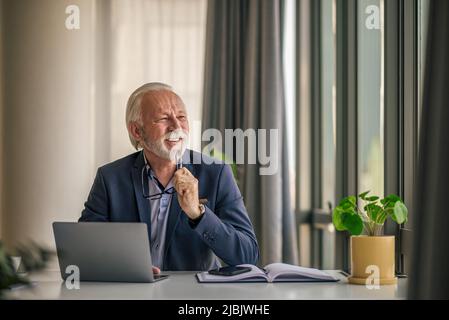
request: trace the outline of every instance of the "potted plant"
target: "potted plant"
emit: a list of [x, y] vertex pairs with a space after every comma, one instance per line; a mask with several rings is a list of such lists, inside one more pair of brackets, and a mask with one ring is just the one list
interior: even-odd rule
[[[15, 249], [16, 253], [16, 256], [12, 256], [6, 252], [0, 240], [0, 300], [4, 298], [4, 290], [8, 290], [15, 286], [22, 285], [28, 285], [30, 282], [25, 275], [26, 273], [41, 270], [45, 268], [50, 260], [54, 256], [54, 252], [41, 246], [34, 242], [22, 244]], [[20, 266], [16, 263], [20, 260]]]
[[339, 204], [333, 211], [333, 223], [337, 231], [348, 231], [351, 235], [350, 241], [351, 255], [351, 275], [348, 279], [349, 283], [360, 284], [366, 284], [368, 278], [371, 274], [373, 268], [377, 268], [379, 280], [379, 284], [394, 284], [398, 282], [395, 276], [395, 240], [394, 236], [383, 236], [383, 228], [385, 221], [389, 218], [399, 224], [405, 223], [407, 220], [408, 212], [407, 208], [403, 202], [398, 196], [393, 194], [381, 199], [377, 196], [369, 196], [369, 190], [357, 196], [349, 196], [341, 200]]

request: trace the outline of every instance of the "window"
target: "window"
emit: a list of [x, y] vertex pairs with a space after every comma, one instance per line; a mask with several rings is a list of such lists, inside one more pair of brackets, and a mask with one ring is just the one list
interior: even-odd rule
[[386, 222], [385, 233], [396, 235], [396, 260], [397, 272], [407, 272], [405, 258], [409, 253], [410, 231], [413, 227], [413, 193], [417, 156], [419, 125], [429, 0], [392, 1], [378, 0], [312, 0], [301, 1], [297, 12], [297, 89], [298, 93], [296, 126], [297, 142], [297, 210], [301, 264], [324, 268], [339, 268], [349, 271], [349, 234], [333, 231], [329, 202], [333, 208], [342, 197], [369, 190], [380, 197], [393, 193], [402, 197], [409, 208], [409, 224], [402, 226]]
[[296, 169], [295, 165], [296, 161], [295, 136], [295, 121], [296, 117], [295, 102], [295, 37], [295, 0], [286, 0], [284, 10], [283, 43], [283, 66], [285, 90], [287, 133], [289, 157], [290, 190], [290, 196], [292, 207], [294, 207], [296, 202], [296, 179]]
[[[320, 64], [321, 68], [320, 73], [321, 86], [320, 84], [321, 132], [321, 190], [320, 194], [321, 202], [321, 207], [326, 214], [331, 215], [331, 208], [335, 206], [335, 189], [336, 167], [336, 86], [335, 82], [336, 64], [336, 0], [322, 0], [320, 10], [320, 22], [321, 44]], [[325, 269], [333, 269], [335, 264], [335, 230], [332, 223], [327, 222], [321, 227], [322, 256], [321, 267]]]
[[335, 82], [336, 64], [336, 0], [323, 0], [321, 6], [321, 108], [322, 160], [322, 208], [329, 208], [329, 204], [335, 207], [335, 172], [336, 168], [335, 164], [336, 156], [336, 86]]
[[332, 224], [332, 217], [330, 207], [335, 206], [336, 158], [336, 6], [336, 0], [323, 0], [321, 1], [301, 1], [297, 9], [298, 29], [297, 53], [300, 57], [297, 69], [298, 80], [297, 84], [299, 93], [296, 126], [297, 138], [297, 214], [300, 255], [300, 263], [305, 266], [310, 266], [331, 269], [335, 266], [335, 231]]
[[357, 21], [357, 105], [358, 169], [358, 192], [371, 191], [371, 193], [382, 197], [384, 192], [383, 147], [383, 103], [384, 99], [383, 90], [383, 72], [384, 68], [383, 61], [383, 0], [358, 0]]

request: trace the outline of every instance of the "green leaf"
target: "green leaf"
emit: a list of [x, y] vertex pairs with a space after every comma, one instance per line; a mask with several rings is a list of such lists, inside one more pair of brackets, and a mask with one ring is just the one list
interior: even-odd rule
[[374, 203], [371, 203], [367, 205], [364, 208], [367, 213], [367, 214], [372, 221], [379, 223], [381, 221], [378, 221], [378, 220], [381, 215], [383, 211], [382, 207]]
[[380, 201], [385, 207], [394, 207], [395, 203], [398, 201], [402, 201], [397, 195], [391, 194], [389, 195]]
[[377, 213], [375, 220], [377, 224], [384, 224], [387, 217], [387, 214], [382, 209], [381, 207], [380, 209]]
[[339, 205], [336, 207], [341, 209], [341, 211], [345, 211], [354, 212], [354, 214], [356, 210], [355, 197], [347, 197], [342, 200], [341, 200]]
[[336, 230], [338, 231], [342, 231], [346, 230], [341, 219], [342, 214], [344, 211], [340, 208], [342, 207], [336, 207], [333, 211], [332, 219]]
[[340, 206], [339, 206], [342, 210], [343, 211], [355, 211], [355, 205], [349, 202], [346, 202], [344, 203]]
[[346, 230], [348, 230], [351, 234], [352, 235], [359, 235], [362, 233], [363, 229], [363, 222], [361, 218], [358, 214], [353, 214], [349, 212], [343, 212], [341, 216], [341, 219], [342, 223]]
[[359, 197], [363, 200], [365, 200], [366, 196], [367, 195], [368, 195], [370, 191], [366, 191], [364, 192], [360, 194], [359, 193]]
[[356, 197], [354, 196], [349, 196], [344, 198], [340, 201], [339, 206], [346, 207], [348, 207], [348, 205], [355, 206], [356, 202]]
[[392, 219], [399, 224], [401, 224], [407, 222], [408, 210], [405, 205], [405, 204], [400, 201], [397, 201], [394, 206], [394, 209], [391, 215]]
[[373, 196], [365, 198], [366, 201], [370, 201], [371, 202], [376, 201], [380, 198], [377, 196]]
[[350, 196], [346, 198], [350, 201], [348, 202], [352, 203], [354, 205], [356, 205], [357, 200], [355, 196]]

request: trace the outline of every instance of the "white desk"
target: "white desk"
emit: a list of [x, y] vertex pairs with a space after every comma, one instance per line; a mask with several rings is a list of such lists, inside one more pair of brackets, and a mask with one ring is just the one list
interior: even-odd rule
[[59, 271], [44, 271], [28, 276], [34, 285], [30, 288], [21, 288], [6, 292], [6, 298], [14, 299], [126, 299], [145, 300], [149, 299], [162, 300], [211, 300], [215, 299], [228, 300], [275, 300], [280, 299], [285, 300], [318, 299], [406, 299], [406, 279], [400, 279], [397, 285], [382, 286], [378, 289], [369, 290], [364, 286], [348, 284], [345, 277], [337, 271], [327, 271], [332, 274], [338, 276], [341, 280], [336, 283], [254, 283], [202, 284], [197, 282], [193, 272], [167, 272], [171, 277], [155, 283], [115, 283], [81, 282], [80, 289], [68, 290], [60, 277]]

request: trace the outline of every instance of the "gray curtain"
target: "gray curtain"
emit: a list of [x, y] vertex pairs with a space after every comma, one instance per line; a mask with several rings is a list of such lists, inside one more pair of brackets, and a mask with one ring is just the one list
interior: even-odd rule
[[409, 297], [415, 299], [449, 299], [449, 214], [448, 210], [449, 158], [449, 92], [448, 88], [449, 78], [449, 41], [447, 36], [449, 32], [449, 0], [434, 0], [430, 2], [429, 30], [424, 87], [419, 168], [416, 195], [416, 216], [412, 270], [410, 276], [410, 288]]
[[260, 248], [261, 256], [260, 265], [272, 262], [298, 263], [296, 225], [291, 205], [288, 165], [285, 104], [282, 65], [282, 26], [283, 0], [212, 0], [208, 2], [203, 113], [203, 129], [212, 128], [220, 129], [224, 138], [224, 129], [278, 129], [281, 142], [278, 150], [279, 164], [277, 173], [273, 175], [259, 175], [259, 165], [244, 164], [238, 167], [238, 181], [248, 212], [253, 223]]

